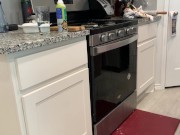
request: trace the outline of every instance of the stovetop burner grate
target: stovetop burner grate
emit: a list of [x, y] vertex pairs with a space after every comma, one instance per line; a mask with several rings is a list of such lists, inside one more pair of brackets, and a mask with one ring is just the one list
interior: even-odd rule
[[131, 26], [139, 24], [137, 20], [129, 20], [125, 19], [127, 20], [120, 18], [116, 18], [114, 19], [98, 19], [82, 20], [69, 22], [68, 25], [73, 26], [83, 26], [81, 25], [85, 26], [86, 29], [90, 30], [90, 35], [98, 34], [101, 33], [109, 31], [118, 29], [126, 27], [130, 27]]

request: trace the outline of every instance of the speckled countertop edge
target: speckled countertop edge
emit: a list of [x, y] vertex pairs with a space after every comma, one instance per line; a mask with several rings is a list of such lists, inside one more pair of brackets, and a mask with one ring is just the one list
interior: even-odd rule
[[161, 16], [154, 16], [154, 20], [152, 21], [148, 18], [139, 18], [138, 20], [138, 24], [139, 26], [151, 23], [157, 22], [161, 20]]
[[137, 20], [138, 21], [138, 25], [144, 25], [150, 23], [156, 22], [160, 20], [161, 18], [161, 16], [154, 16], [154, 20], [152, 21], [148, 18], [137, 18], [131, 19], [119, 17], [113, 17], [112, 20], [120, 20], [118, 19], [127, 20]]
[[[90, 34], [89, 30], [87, 30], [76, 32], [72, 32], [62, 33], [54, 32], [41, 34], [41, 33], [28, 34], [24, 34], [22, 30], [19, 30], [17, 31], [5, 33], [0, 33], [0, 55], [3, 54], [9, 54], [17, 52], [23, 51], [34, 48], [39, 47], [50, 45], [53, 45], [53, 43], [56, 43], [76, 38], [88, 35]], [[161, 18], [161, 16], [155, 16], [153, 21], [151, 21], [147, 18], [138, 18], [138, 24], [139, 26], [155, 22], [159, 21]], [[118, 17], [117, 19], [119, 19]]]
[[72, 32], [60, 33], [54, 31], [50, 33], [42, 33], [44, 34], [38, 33], [28, 34], [24, 34], [22, 30], [17, 30], [19, 31], [15, 31], [6, 33], [0, 33], [0, 55], [5, 54], [9, 54], [17, 52], [23, 51], [34, 48], [50, 45], [53, 45], [53, 43], [56, 43], [73, 39], [74, 38], [82, 37], [90, 34], [89, 30], [80, 31], [76, 32]]

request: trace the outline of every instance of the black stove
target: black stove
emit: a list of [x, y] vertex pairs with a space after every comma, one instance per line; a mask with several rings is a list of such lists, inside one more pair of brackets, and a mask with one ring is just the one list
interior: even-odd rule
[[90, 35], [87, 36], [88, 60], [89, 71], [90, 81], [91, 105], [93, 126], [94, 130], [94, 135], [110, 135], [117, 127], [119, 125], [132, 113], [135, 108], [136, 99], [136, 95], [135, 91], [136, 87], [136, 68], [137, 46], [137, 27], [138, 22], [135, 20], [128, 20], [117, 18], [119, 19], [93, 19], [72, 24], [74, 25], [82, 25], [90, 30]]
[[137, 48], [137, 44], [138, 20], [129, 20], [118, 18], [110, 19], [92, 19], [75, 21], [69, 22], [68, 26], [69, 25], [79, 26], [83, 26], [90, 31], [90, 35], [87, 36], [88, 61], [90, 84], [91, 102], [92, 118], [94, 133], [94, 135], [110, 135], [117, 127], [122, 122], [132, 113], [135, 108], [136, 99], [136, 95], [135, 91], [136, 87], [136, 66]]
[[134, 26], [132, 25], [137, 25], [138, 23], [138, 21], [136, 20], [134, 20], [119, 18], [112, 19], [114, 18], [110, 19], [92, 19], [86, 20], [72, 21], [68, 22], [68, 25], [72, 26], [76, 26], [83, 25], [89, 29], [90, 31], [90, 35], [98, 34], [101, 33], [109, 31], [114, 30], [125, 27]]
[[137, 20], [133, 20], [118, 18], [112, 18], [110, 19], [93, 19], [87, 20], [73, 21], [69, 22], [69, 25], [72, 26], [85, 26], [86, 29], [90, 30], [90, 36], [88, 36], [88, 45], [91, 46], [95, 46], [103, 44], [109, 42], [114, 41], [112, 40], [122, 39], [131, 35], [137, 33], [137, 26], [138, 22]]

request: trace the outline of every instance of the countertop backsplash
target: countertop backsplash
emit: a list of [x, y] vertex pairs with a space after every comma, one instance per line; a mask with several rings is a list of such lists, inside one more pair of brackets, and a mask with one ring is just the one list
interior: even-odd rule
[[138, 6], [142, 5], [144, 11], [145, 10], [156, 10], [157, 8], [157, 0], [134, 0], [134, 4], [136, 7], [140, 7]]

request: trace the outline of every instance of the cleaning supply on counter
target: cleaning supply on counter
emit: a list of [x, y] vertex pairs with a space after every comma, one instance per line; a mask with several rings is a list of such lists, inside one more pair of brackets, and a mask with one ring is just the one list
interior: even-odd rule
[[33, 13], [31, 2], [30, 0], [21, 0], [22, 11], [23, 19], [24, 23], [28, 23], [30, 21], [28, 19]]
[[3, 9], [1, 4], [1, 0], [0, 2], [0, 33], [3, 33], [8, 31], [8, 22], [7, 24], [6, 20]]
[[58, 31], [61, 32], [66, 32], [68, 30], [67, 23], [67, 16], [66, 7], [62, 0], [58, 0], [56, 6], [56, 15], [57, 19]]

